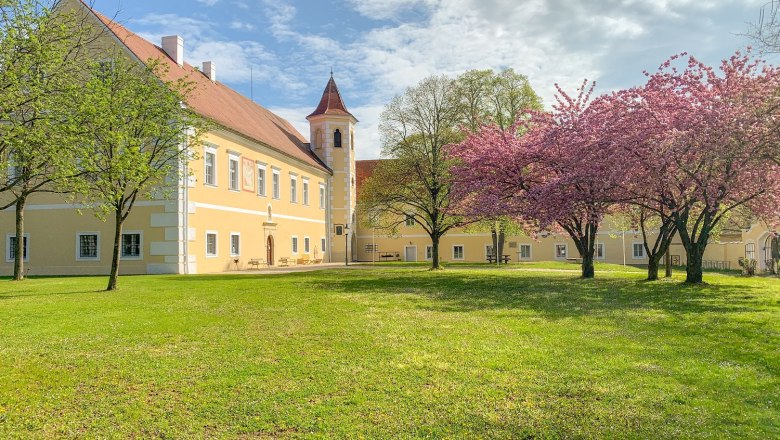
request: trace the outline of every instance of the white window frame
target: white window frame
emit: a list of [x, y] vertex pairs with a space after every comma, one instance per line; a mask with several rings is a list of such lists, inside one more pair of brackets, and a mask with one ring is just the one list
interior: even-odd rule
[[[217, 231], [211, 230], [205, 231], [205, 250], [206, 258], [217, 258], [219, 255], [219, 235]], [[214, 253], [209, 253], [209, 249], [208, 237], [213, 234], [215, 238], [214, 243]]]
[[298, 255], [299, 245], [297, 236], [291, 236], [291, 254], [294, 255]]
[[427, 261], [431, 261], [433, 257], [433, 246], [431, 245], [426, 245], [425, 252], [425, 260]]
[[[239, 257], [241, 254], [241, 233], [239, 232], [231, 232], [230, 235], [230, 243], [229, 241], [230, 250], [229, 248], [231, 258], [232, 257]], [[234, 236], [238, 238], [238, 246], [237, 253], [234, 252], [233, 245], [233, 240]]]
[[[465, 246], [462, 244], [454, 244], [456, 245], [452, 245], [452, 259], [455, 261], [460, 261], [465, 260]], [[456, 255], [456, 248], [461, 248], [461, 256], [458, 258]]]
[[[203, 162], [204, 166], [204, 185], [211, 187], [216, 187], [218, 182], [217, 178], [218, 172], [218, 167], [217, 150], [215, 146], [207, 145], [204, 149], [204, 158]], [[207, 161], [206, 159], [209, 154], [213, 157], [212, 176], [213, 182], [209, 182], [208, 177], [208, 172]]]
[[280, 200], [281, 192], [281, 185], [280, 180], [281, 170], [277, 168], [272, 168], [272, 198], [276, 200]]
[[[99, 231], [86, 231], [82, 232], [76, 232], [76, 261], [100, 261], [101, 257], [101, 237]], [[96, 243], [96, 257], [81, 257], [81, 236], [90, 236], [94, 234], [97, 238]]]
[[[756, 260], [756, 256], [757, 255], [755, 242], [751, 241], [747, 241], [745, 245], [745, 259]], [[752, 253], [752, 258], [751, 256]]]
[[[257, 187], [258, 185], [257, 192], [258, 196], [266, 197], [267, 191], [266, 193], [267, 179], [267, 165], [261, 162], [257, 162]], [[261, 175], [262, 177], [262, 185], [261, 182]]]
[[303, 176], [302, 181], [302, 201], [303, 205], [308, 206], [309, 204], [309, 179]]
[[321, 237], [321, 250], [323, 253], [324, 254], [327, 250], [327, 242], [326, 237]]
[[311, 241], [309, 236], [304, 236], [304, 254], [310, 254], [311, 252]]
[[[557, 260], [565, 260], [569, 257], [568, 248], [568, 244], [566, 243], [556, 243], [552, 246], [554, 247], [554, 258]], [[565, 255], [564, 256], [560, 256], [558, 250], [560, 246], [563, 246], [564, 251]]]
[[[14, 258], [11, 258], [11, 239], [16, 237], [16, 233], [7, 233], [6, 236], [6, 262], [14, 262]], [[24, 233], [23, 236], [26, 243], [26, 247], [23, 243], [23, 261], [28, 263], [30, 255], [30, 233]]]
[[290, 177], [290, 203], [298, 203], [297, 192], [297, 186], [298, 178], [296, 174], [291, 174]]
[[[594, 259], [597, 260], [605, 260], [606, 258], [606, 248], [605, 243], [601, 242], [596, 242], [595, 244], [594, 255]], [[601, 248], [602, 252], [601, 251], [601, 256], [599, 256], [599, 247]]]
[[325, 209], [326, 193], [326, 189], [324, 184], [320, 183], [319, 187], [320, 189], [320, 209]]
[[[637, 260], [641, 260], [646, 258], [646, 255], [644, 247], [644, 243], [640, 242], [632, 242], [632, 259]], [[636, 245], [640, 245], [641, 252], [641, 256], [637, 256], [635, 251], [636, 251]]]
[[[241, 180], [240, 171], [240, 156], [236, 154], [231, 153], [229, 154], [228, 163], [229, 165], [228, 170], [229, 190], [235, 192], [240, 191]], [[235, 175], [232, 168], [235, 163]]]
[[[527, 261], [532, 260], [533, 256], [532, 257], [533, 248], [532, 244], [526, 243], [518, 243], [518, 260], [520, 260]], [[522, 256], [524, 247], [528, 247], [528, 255], [529, 256], [525, 257]]]
[[[144, 255], [144, 242], [143, 231], [137, 230], [132, 230], [128, 231], [123, 231], [120, 243], [120, 254], [122, 260], [134, 260], [138, 261], [143, 259]], [[124, 256], [124, 235], [139, 235], [139, 256]]]

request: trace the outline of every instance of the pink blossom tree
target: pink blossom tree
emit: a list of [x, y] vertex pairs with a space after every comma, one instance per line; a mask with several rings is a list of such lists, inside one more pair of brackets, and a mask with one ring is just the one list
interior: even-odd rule
[[687, 255], [686, 283], [699, 283], [703, 281], [702, 265], [705, 251], [715, 229], [722, 221], [737, 209], [748, 208], [757, 216], [776, 219], [780, 200], [780, 168], [776, 162], [780, 132], [777, 119], [780, 106], [780, 70], [738, 52], [715, 69], [689, 56], [684, 68], [678, 69], [679, 56], [671, 57], [653, 74], [647, 74], [648, 82], [642, 87], [621, 93], [620, 100], [625, 106], [622, 118], [616, 122], [621, 128], [613, 133], [612, 141], [618, 160], [630, 169], [622, 185], [631, 195], [634, 204], [653, 211], [660, 217], [662, 226], [673, 222]]
[[461, 143], [450, 146], [450, 152], [459, 161], [452, 174], [458, 178], [453, 192], [459, 208], [464, 215], [488, 218], [503, 215], [514, 216], [536, 230], [560, 228], [572, 238], [582, 260], [582, 276], [589, 279], [594, 276], [594, 257], [597, 232], [603, 218], [619, 195], [614, 191], [618, 187], [613, 180], [617, 174], [610, 170], [611, 163], [602, 156], [600, 130], [607, 128], [612, 103], [605, 99], [589, 100], [593, 87], [584, 82], [577, 96], [573, 97], [558, 89], [557, 102], [552, 112], [532, 112], [530, 117], [505, 130], [493, 125], [484, 126]]

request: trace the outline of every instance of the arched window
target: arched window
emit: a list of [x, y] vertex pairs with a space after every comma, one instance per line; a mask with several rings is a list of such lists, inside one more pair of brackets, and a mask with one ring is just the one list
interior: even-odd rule
[[334, 147], [342, 147], [342, 137], [341, 133], [339, 129], [336, 129], [334, 133]]

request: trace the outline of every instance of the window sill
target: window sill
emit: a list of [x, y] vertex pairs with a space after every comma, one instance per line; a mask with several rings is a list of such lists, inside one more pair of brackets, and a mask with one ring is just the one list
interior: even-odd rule
[[204, 183], [204, 187], [209, 188], [218, 188], [218, 185], [214, 184], [212, 184]]

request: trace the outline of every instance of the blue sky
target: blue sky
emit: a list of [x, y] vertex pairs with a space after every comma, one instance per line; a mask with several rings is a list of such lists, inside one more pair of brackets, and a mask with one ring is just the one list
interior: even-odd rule
[[377, 127], [382, 108], [392, 97], [430, 74], [456, 75], [466, 70], [510, 67], [528, 76], [533, 87], [549, 105], [553, 100], [555, 82], [572, 91], [585, 78], [597, 81], [599, 93], [642, 83], [644, 70], [655, 70], [668, 56], [685, 50], [712, 64], [750, 43], [742, 35], [757, 18], [764, 0], [404, 0], [287, 1], [283, 0], [94, 0], [95, 8], [157, 44], [163, 35], [179, 34], [185, 38], [185, 59], [195, 66], [207, 60], [216, 62], [218, 79], [249, 97], [250, 93], [250, 65], [254, 71], [254, 97], [257, 102], [291, 121], [305, 136], [309, 136], [305, 116], [315, 108], [332, 69], [348, 108], [361, 121], [357, 134], [358, 159], [379, 158], [381, 143]]

